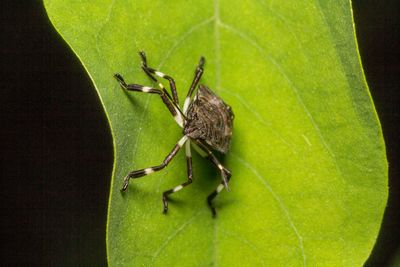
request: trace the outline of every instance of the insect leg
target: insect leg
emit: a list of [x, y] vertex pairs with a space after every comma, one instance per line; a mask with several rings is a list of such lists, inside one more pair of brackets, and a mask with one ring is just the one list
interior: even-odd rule
[[169, 81], [170, 89], [171, 89], [173, 102], [179, 106], [179, 102], [176, 87], [175, 82], [173, 78], [161, 72], [147, 66], [147, 59], [145, 54], [144, 51], [140, 51], [139, 54], [141, 56], [142, 62], [142, 68], [143, 70], [153, 81], [158, 82], [158, 81], [153, 75], [153, 74], [165, 79]]
[[143, 169], [137, 170], [131, 172], [124, 178], [123, 185], [121, 191], [125, 191], [127, 189], [129, 182], [130, 179], [139, 178], [153, 173], [157, 171], [161, 170], [167, 166], [171, 160], [175, 157], [179, 150], [184, 144], [187, 140], [188, 138], [187, 136], [183, 136], [178, 142], [160, 165], [155, 166]]
[[212, 153], [212, 151], [208, 149], [206, 145], [201, 141], [200, 140], [196, 140], [196, 143], [200, 149], [204, 151], [207, 154], [206, 157], [207, 158], [214, 164], [221, 173], [222, 181], [227, 190], [229, 192], [228, 181], [231, 175], [230, 171], [223, 166], [219, 161], [216, 156]]
[[214, 206], [213, 205], [212, 201], [225, 187], [228, 192], [229, 190], [228, 183], [230, 179], [231, 175], [231, 172], [222, 165], [217, 158], [201, 141], [197, 140], [198, 145], [203, 151], [207, 153], [207, 158], [220, 170], [221, 174], [222, 180], [220, 184], [207, 198], [207, 202], [212, 212], [213, 217], [217, 216], [216, 215], [216, 211]]
[[161, 98], [164, 103], [167, 107], [170, 112], [173, 116], [176, 122], [182, 127], [183, 127], [183, 115], [178, 106], [172, 102], [171, 98], [168, 94], [168, 93], [163, 86], [162, 89], [159, 89], [146, 86], [135, 84], [126, 84], [126, 83], [123, 78], [120, 74], [115, 74], [114, 76], [115, 78], [123, 89], [131, 91], [135, 91], [153, 94], [158, 94]]
[[199, 61], [199, 63], [195, 71], [195, 76], [193, 80], [190, 88], [187, 94], [184, 104], [183, 109], [183, 113], [186, 114], [187, 109], [189, 106], [191, 97], [203, 73], [203, 67], [205, 62], [205, 58], [203, 57], [201, 57]]
[[[223, 182], [221, 182], [217, 187], [207, 198], [207, 202], [212, 212], [212, 216], [215, 217], [216, 215], [216, 210], [212, 202], [213, 199], [222, 191], [225, 186]], [[227, 181], [229, 182], [230, 178], [230, 177], [231, 176], [227, 177]]]
[[171, 189], [164, 192], [163, 193], [163, 198], [164, 211], [163, 209], [164, 214], [167, 213], [168, 209], [168, 195], [169, 195], [178, 191], [191, 184], [193, 180], [192, 161], [190, 142], [191, 141], [187, 141], [185, 145], [186, 154], [187, 168], [187, 174], [188, 180], [185, 182]]

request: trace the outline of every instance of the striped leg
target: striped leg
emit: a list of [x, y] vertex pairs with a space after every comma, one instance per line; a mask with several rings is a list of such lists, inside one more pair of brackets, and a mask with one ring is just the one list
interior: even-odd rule
[[225, 187], [227, 191], [230, 191], [228, 184], [231, 176], [231, 172], [223, 166], [212, 152], [200, 141], [196, 142], [202, 150], [207, 153], [207, 158], [220, 170], [222, 179], [221, 183], [218, 186], [207, 198], [207, 202], [212, 212], [213, 217], [217, 216], [216, 215], [216, 211], [214, 206], [213, 205], [212, 201]]
[[179, 102], [176, 87], [175, 82], [172, 77], [169, 76], [165, 74], [147, 66], [147, 59], [145, 54], [144, 51], [140, 51], [139, 54], [141, 56], [142, 60], [142, 68], [143, 70], [153, 81], [158, 82], [158, 81], [153, 75], [153, 74], [165, 79], [169, 81], [170, 89], [171, 89], [173, 102], [177, 105], [179, 105]]
[[176, 155], [181, 147], [184, 145], [188, 138], [187, 136], [183, 136], [174, 147], [171, 152], [167, 155], [163, 162], [159, 165], [148, 168], [138, 170], [130, 172], [124, 179], [123, 186], [121, 190], [121, 191], [125, 191], [127, 189], [129, 182], [129, 180], [135, 178], [139, 178], [155, 172], [160, 170], [166, 167], [169, 163]]
[[201, 57], [198, 65], [195, 72], [195, 76], [193, 80], [190, 88], [187, 94], [184, 104], [183, 109], [183, 113], [186, 114], [186, 112], [189, 106], [191, 97], [195, 89], [198, 84], [201, 77], [203, 73], [203, 67], [205, 62], [205, 58], [203, 57]]
[[[221, 182], [217, 187], [207, 198], [207, 202], [212, 212], [212, 216], [215, 217], [216, 217], [216, 210], [212, 202], [213, 199], [222, 191], [225, 186], [223, 182]], [[230, 178], [230, 177], [231, 176], [227, 177], [227, 181], [229, 182]]]
[[223, 166], [219, 161], [216, 156], [212, 153], [202, 141], [197, 140], [196, 144], [197, 143], [200, 149], [202, 149], [207, 155], [206, 157], [216, 166], [221, 173], [222, 181], [227, 191], [231, 191], [230, 190], [228, 186], [228, 181], [231, 176], [231, 175], [230, 171]]
[[168, 195], [169, 195], [178, 191], [191, 184], [193, 180], [192, 161], [190, 142], [191, 141], [187, 141], [185, 145], [186, 153], [187, 169], [187, 173], [188, 181], [185, 182], [171, 189], [164, 192], [163, 193], [163, 198], [164, 211], [163, 209], [164, 214], [166, 214], [168, 210]]
[[119, 83], [121, 87], [122, 88], [126, 90], [133, 91], [141, 92], [160, 95], [160, 96], [177, 123], [182, 127], [183, 127], [183, 115], [181, 111], [177, 105], [172, 102], [171, 103], [171, 98], [168, 94], [168, 93], [163, 86], [161, 89], [158, 89], [146, 86], [135, 84], [126, 84], [126, 83], [123, 78], [120, 74], [115, 74], [114, 76], [115, 78]]

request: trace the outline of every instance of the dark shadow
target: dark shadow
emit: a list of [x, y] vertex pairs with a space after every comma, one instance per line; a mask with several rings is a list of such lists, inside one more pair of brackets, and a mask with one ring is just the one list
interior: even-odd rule
[[365, 73], [372, 96], [382, 127], [386, 147], [389, 166], [389, 196], [383, 220], [378, 238], [371, 255], [365, 265], [366, 267], [389, 266], [400, 248], [400, 165], [399, 158], [400, 145], [399, 141], [400, 131], [400, 81], [400, 37], [399, 33], [400, 25], [400, 2], [395, 0], [382, 1], [364, 0], [353, 0], [354, 17], [360, 53]]

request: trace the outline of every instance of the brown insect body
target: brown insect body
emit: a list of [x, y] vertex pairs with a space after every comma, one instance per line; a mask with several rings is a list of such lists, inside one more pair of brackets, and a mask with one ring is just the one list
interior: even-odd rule
[[202, 140], [213, 149], [225, 154], [227, 153], [230, 147], [234, 115], [230, 106], [228, 105], [212, 91], [204, 85], [200, 85], [194, 99], [189, 106], [185, 117], [187, 117], [183, 133], [194, 140], [198, 139]]

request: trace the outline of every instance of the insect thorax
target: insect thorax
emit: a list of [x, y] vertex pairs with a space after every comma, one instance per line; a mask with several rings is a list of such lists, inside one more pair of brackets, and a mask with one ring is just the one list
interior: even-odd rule
[[213, 149], [225, 154], [229, 150], [232, 132], [234, 115], [230, 106], [228, 105], [220, 98], [208, 88], [202, 85], [200, 85], [196, 95], [192, 103], [190, 104], [186, 115], [187, 119], [184, 129], [184, 134], [193, 139], [199, 139], [203, 140]]

